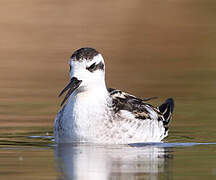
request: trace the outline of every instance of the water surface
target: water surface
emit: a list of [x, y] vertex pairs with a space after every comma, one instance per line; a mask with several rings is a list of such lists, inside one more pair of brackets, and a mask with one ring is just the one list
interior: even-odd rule
[[[136, 0], [132, 1], [125, 0], [111, 1], [85, 1], [29, 0], [2, 0], [0, 8], [0, 43], [0, 79], [1, 83], [0, 94], [0, 179], [116, 179], [215, 179], [216, 173], [216, 144], [207, 144], [216, 142], [215, 118], [216, 96], [215, 94], [216, 84], [215, 78], [216, 74], [216, 35], [215, 12], [216, 2], [212, 0], [183, 0], [163, 1], [159, 0], [145, 1]], [[175, 101], [174, 116], [170, 126], [169, 137], [165, 139], [165, 144], [154, 144], [130, 146], [120, 146], [70, 145], [56, 146], [52, 140], [53, 132], [53, 121], [58, 110], [61, 100], [56, 97], [68, 81], [68, 60], [74, 50], [85, 46], [94, 47], [103, 54], [106, 65], [106, 74], [107, 86], [120, 89], [131, 93], [139, 97], [149, 97], [156, 96], [160, 98], [150, 101], [154, 105], [160, 105], [167, 97], [173, 97]]]

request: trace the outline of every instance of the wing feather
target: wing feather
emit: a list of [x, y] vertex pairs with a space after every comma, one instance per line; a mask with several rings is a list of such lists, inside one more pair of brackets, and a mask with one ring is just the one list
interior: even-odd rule
[[146, 101], [154, 98], [156, 97], [150, 98], [146, 99], [148, 100], [138, 98], [132, 95], [113, 88], [109, 88], [108, 91], [109, 92], [111, 97], [112, 97], [113, 103], [113, 109], [116, 113], [120, 111], [121, 110], [126, 110], [130, 112], [134, 115], [135, 118], [143, 120], [148, 119], [153, 119], [152, 116], [156, 114], [158, 121], [163, 120], [163, 117], [159, 110], [146, 102]]

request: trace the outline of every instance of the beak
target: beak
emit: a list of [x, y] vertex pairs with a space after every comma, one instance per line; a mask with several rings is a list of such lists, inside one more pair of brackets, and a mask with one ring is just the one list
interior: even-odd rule
[[79, 80], [75, 77], [74, 77], [72, 78], [71, 79], [71, 80], [69, 84], [63, 89], [59, 95], [59, 97], [66, 91], [69, 89], [69, 90], [66, 95], [64, 99], [61, 104], [61, 107], [69, 97], [80, 85], [82, 81], [83, 80]]

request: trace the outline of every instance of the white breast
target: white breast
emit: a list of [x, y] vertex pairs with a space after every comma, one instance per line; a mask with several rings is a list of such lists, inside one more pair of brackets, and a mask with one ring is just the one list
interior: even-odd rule
[[[104, 129], [105, 122], [109, 118], [106, 108], [107, 110], [108, 97], [98, 93], [87, 91], [89, 92], [82, 92], [71, 96], [67, 103], [61, 112], [58, 112], [63, 116], [57, 115], [55, 122], [55, 138], [58, 143], [78, 141], [81, 142], [94, 142], [101, 133], [102, 129]], [[94, 93], [94, 95], [91, 94]]]

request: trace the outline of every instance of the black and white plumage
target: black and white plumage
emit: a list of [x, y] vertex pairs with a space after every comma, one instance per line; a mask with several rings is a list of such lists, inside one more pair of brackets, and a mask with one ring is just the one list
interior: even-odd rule
[[68, 90], [68, 91], [62, 103], [62, 106], [68, 98], [67, 102], [57, 115], [55, 122], [55, 126], [54, 130], [55, 140], [58, 143], [81, 142], [87, 142], [108, 144], [123, 144], [143, 142], [159, 142], [168, 135], [168, 125], [172, 117], [174, 102], [171, 98], [167, 99], [163, 104], [158, 107], [154, 107], [146, 102], [151, 99], [141, 99], [116, 89], [107, 88], [105, 82], [105, 66], [103, 58], [99, 52], [92, 48], [81, 48], [72, 55], [70, 61], [70, 71], [71, 81], [63, 90], [60, 94], [61, 95]]

